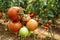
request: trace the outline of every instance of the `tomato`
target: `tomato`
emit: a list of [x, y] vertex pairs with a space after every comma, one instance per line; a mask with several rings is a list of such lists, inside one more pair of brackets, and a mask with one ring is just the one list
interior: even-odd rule
[[45, 27], [46, 32], [48, 29], [48, 27]]
[[24, 26], [19, 30], [19, 36], [21, 36], [25, 37], [30, 35], [30, 33], [28, 29]]
[[22, 19], [24, 25], [26, 25], [26, 24], [31, 18], [31, 17], [25, 14]]
[[30, 11], [28, 14], [32, 19], [35, 15], [35, 13], [33, 12], [30, 13]]
[[50, 26], [52, 24], [52, 20], [49, 20], [48, 23]]
[[57, 28], [55, 27], [57, 26], [52, 24], [51, 27], [53, 28]]
[[30, 19], [27, 23], [26, 25], [29, 30], [34, 31], [38, 26], [38, 22], [33, 19]]
[[47, 27], [49, 27], [48, 23], [46, 22], [44, 22], [43, 25]]
[[32, 17], [36, 16], [35, 15], [35, 13], [33, 12], [29, 15]]
[[60, 16], [56, 15], [55, 18], [58, 19], [59, 17]]
[[23, 20], [24, 22], [28, 22], [31, 18], [31, 17], [25, 14], [23, 18]]
[[18, 31], [22, 26], [23, 25], [19, 22], [10, 22], [8, 25], [8, 27], [9, 31], [13, 33], [18, 32]]
[[0, 11], [0, 19], [1, 19], [3, 15]]
[[6, 20], [5, 18], [4, 23], [8, 22], [7, 18]]
[[8, 16], [11, 20], [16, 21], [18, 21], [19, 17], [18, 14], [20, 14], [24, 11], [20, 8], [18, 7], [12, 7], [10, 8], [9, 8], [8, 12]]

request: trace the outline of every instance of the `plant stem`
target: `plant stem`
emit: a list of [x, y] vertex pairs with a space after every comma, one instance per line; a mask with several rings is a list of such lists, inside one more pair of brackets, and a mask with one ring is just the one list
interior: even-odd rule
[[34, 39], [32, 40], [38, 40], [36, 38], [36, 34], [34, 34]]

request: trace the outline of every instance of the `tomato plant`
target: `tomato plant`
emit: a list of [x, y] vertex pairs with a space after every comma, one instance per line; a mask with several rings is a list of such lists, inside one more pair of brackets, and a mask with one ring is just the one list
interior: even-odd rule
[[[60, 18], [60, 1], [59, 0], [8, 0], [6, 1], [6, 0], [0, 0], [0, 10], [2, 10], [3, 12], [8, 13], [6, 15], [8, 15], [8, 18], [10, 18], [8, 19], [9, 22], [9, 19], [10, 19], [11, 21], [14, 21], [9, 23], [8, 27], [11, 32], [17, 32], [21, 28], [21, 25], [26, 26], [27, 28], [24, 27], [22, 29], [24, 29], [27, 33], [26, 33], [25, 34], [23, 33], [24, 31], [23, 30], [19, 32], [19, 35], [21, 34], [21, 35], [23, 35], [23, 36], [27, 36], [28, 33], [28, 30], [33, 31], [39, 26], [41, 26], [42, 25], [45, 26], [45, 28], [46, 30], [51, 30], [52, 31], [53, 30], [56, 24], [56, 20]], [[0, 13], [0, 19], [2, 17], [2, 14]], [[21, 14], [24, 13], [23, 15], [20, 15]], [[7, 20], [3, 21], [6, 22]], [[26, 25], [24, 25], [24, 22]], [[40, 21], [40, 19], [42, 20]], [[20, 24], [19, 22], [21, 22]], [[38, 16], [38, 17], [35, 17]], [[28, 30], [25, 29], [28, 29]], [[7, 10], [9, 10], [7, 11]], [[36, 19], [34, 20], [34, 19]], [[42, 24], [40, 25], [40, 24]], [[21, 7], [21, 8], [20, 7]], [[22, 24], [21, 24], [22, 23]], [[18, 26], [17, 26], [18, 25]]]

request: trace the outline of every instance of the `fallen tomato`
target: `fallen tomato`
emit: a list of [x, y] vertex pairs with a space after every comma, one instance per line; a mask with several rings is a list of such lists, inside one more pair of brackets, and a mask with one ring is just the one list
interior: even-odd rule
[[9, 31], [13, 33], [18, 32], [18, 31], [22, 26], [23, 25], [19, 22], [10, 22], [8, 25], [8, 27]]
[[30, 33], [28, 29], [24, 26], [19, 30], [19, 36], [21, 36], [25, 37], [30, 35]]
[[26, 25], [29, 30], [34, 31], [38, 26], [38, 22], [33, 19], [30, 19], [27, 23]]

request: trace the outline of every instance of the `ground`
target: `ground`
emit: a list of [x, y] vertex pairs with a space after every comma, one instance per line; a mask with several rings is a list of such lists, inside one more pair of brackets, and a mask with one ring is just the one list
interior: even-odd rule
[[[34, 34], [36, 32], [37, 33], [37, 37], [34, 39], [34, 36], [32, 35], [30, 37], [26, 37], [24, 38], [17, 36], [17, 34], [13, 34], [11, 32], [8, 31], [6, 31], [6, 24], [8, 24], [8, 23], [3, 23], [3, 21], [0, 20], [2, 22], [2, 24], [0, 23], [0, 40], [60, 40], [60, 28], [55, 29], [54, 36], [53, 36], [54, 38], [52, 39], [50, 33], [47, 32], [47, 31], [39, 27], [39, 28], [36, 29], [34, 32]], [[60, 27], [58, 24], [57, 27]], [[22, 38], [22, 39], [21, 38]]]

